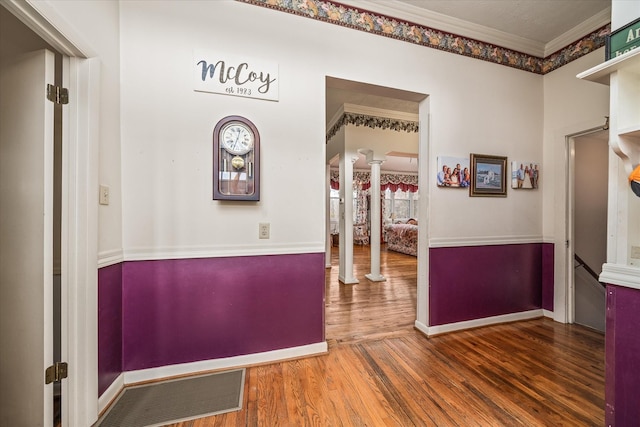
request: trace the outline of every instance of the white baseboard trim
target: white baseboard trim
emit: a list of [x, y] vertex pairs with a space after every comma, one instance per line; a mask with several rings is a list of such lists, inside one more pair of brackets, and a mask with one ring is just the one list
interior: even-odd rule
[[204, 372], [225, 369], [242, 367], [261, 364], [270, 363], [299, 358], [314, 356], [327, 353], [329, 344], [325, 341], [318, 343], [284, 349], [246, 355], [179, 364], [126, 372], [124, 374], [124, 385], [128, 385], [141, 382], [159, 380], [176, 376], [191, 375]]
[[424, 335], [429, 336], [429, 327], [423, 323], [416, 320], [414, 324], [414, 327], [424, 334]]
[[534, 318], [542, 317], [544, 314], [542, 309], [537, 309], [524, 312], [514, 313], [466, 321], [434, 326], [427, 326], [416, 321], [415, 324], [416, 329], [417, 329], [429, 337], [445, 333], [463, 330], [498, 324], [531, 319]]
[[543, 316], [552, 319], [554, 319], [554, 312], [552, 311], [543, 309]]
[[125, 374], [121, 373], [116, 379], [103, 394], [99, 397], [98, 402], [98, 408], [99, 414], [110, 405], [117, 397], [124, 387], [124, 380]]

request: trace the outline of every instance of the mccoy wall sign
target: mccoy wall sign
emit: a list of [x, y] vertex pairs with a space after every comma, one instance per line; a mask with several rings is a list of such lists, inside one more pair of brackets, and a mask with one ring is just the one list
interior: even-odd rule
[[606, 60], [612, 59], [640, 46], [640, 18], [624, 27], [612, 32], [610, 36], [607, 39]]
[[198, 91], [269, 100], [278, 101], [279, 92], [278, 79], [278, 63], [249, 59], [221, 53], [208, 53], [195, 50], [193, 60], [194, 90]]

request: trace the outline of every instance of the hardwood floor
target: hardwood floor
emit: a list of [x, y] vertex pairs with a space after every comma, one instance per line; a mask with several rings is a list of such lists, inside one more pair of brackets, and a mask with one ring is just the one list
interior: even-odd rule
[[540, 319], [488, 327], [427, 338], [413, 328], [416, 302], [416, 258], [382, 250], [382, 272], [387, 282], [370, 283], [363, 275], [369, 272], [368, 247], [356, 247], [354, 262], [360, 283], [356, 285], [340, 285], [337, 280], [337, 262], [327, 271], [326, 292], [326, 333], [330, 353], [325, 355], [247, 368], [243, 408], [239, 411], [172, 425], [176, 427], [236, 426], [559, 426], [604, 426], [604, 335], [586, 328]]

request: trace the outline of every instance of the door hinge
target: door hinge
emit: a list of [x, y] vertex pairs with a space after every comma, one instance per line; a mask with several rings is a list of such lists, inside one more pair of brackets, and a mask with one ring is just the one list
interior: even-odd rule
[[63, 379], [68, 377], [68, 364], [65, 362], [57, 362], [51, 366], [46, 369], [45, 374], [45, 384], [49, 384], [53, 382], [59, 382]]
[[67, 88], [63, 88], [59, 86], [48, 84], [47, 87], [47, 99], [57, 104], [68, 104], [69, 100], [69, 93]]

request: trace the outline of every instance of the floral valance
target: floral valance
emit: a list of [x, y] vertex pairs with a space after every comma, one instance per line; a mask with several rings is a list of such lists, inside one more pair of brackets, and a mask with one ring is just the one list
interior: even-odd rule
[[[381, 173], [380, 179], [381, 191], [388, 189], [394, 192], [400, 190], [407, 192], [418, 192], [418, 176], [416, 175], [392, 173]], [[353, 186], [363, 191], [367, 190], [371, 187], [370, 178], [370, 172], [362, 171], [354, 171], [353, 176]], [[331, 170], [330, 184], [332, 189], [337, 190], [339, 189], [339, 170]]]
[[375, 130], [377, 128], [387, 130], [399, 131], [410, 133], [417, 133], [419, 129], [419, 123], [415, 121], [412, 121], [373, 116], [362, 114], [348, 112], [344, 112], [343, 114], [336, 122], [327, 133], [326, 140], [327, 143], [332, 139], [343, 126], [350, 125], [368, 127]]

